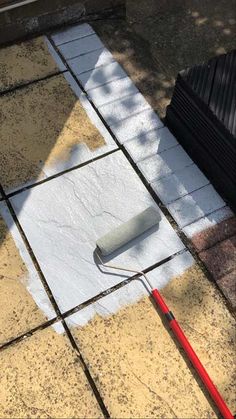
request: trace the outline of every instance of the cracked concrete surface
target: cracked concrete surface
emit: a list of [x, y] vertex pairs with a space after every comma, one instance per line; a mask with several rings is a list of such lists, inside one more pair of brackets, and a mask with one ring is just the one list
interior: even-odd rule
[[[96, 315], [85, 327], [71, 327], [72, 332], [91, 370], [93, 376], [108, 408], [112, 417], [159, 418], [214, 418], [218, 417], [218, 412], [213, 409], [202, 386], [198, 380], [196, 374], [190, 366], [183, 354], [165, 327], [154, 306], [147, 296], [134, 304], [128, 305], [112, 315], [104, 312], [102, 316]], [[229, 313], [219, 293], [203, 274], [199, 268], [195, 265], [184, 274], [172, 280], [162, 291], [162, 295], [180, 323], [200, 358], [231, 409], [234, 410], [236, 389], [235, 384], [236, 374], [234, 364], [236, 344], [235, 337], [235, 320]], [[135, 292], [136, 282], [126, 286], [131, 294]], [[118, 300], [123, 290], [116, 290]], [[83, 310], [74, 316], [83, 316]], [[109, 296], [99, 301], [101, 305]], [[68, 321], [73, 323], [73, 314]]]

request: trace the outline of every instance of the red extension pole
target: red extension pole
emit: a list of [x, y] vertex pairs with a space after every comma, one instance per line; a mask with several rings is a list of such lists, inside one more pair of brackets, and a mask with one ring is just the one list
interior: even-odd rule
[[177, 339], [180, 344], [184, 350], [192, 364], [197, 372], [212, 398], [218, 408], [224, 419], [235, 419], [215, 386], [201, 362], [197, 356], [181, 328], [166, 304], [164, 300], [160, 294], [157, 289], [153, 289], [152, 292], [153, 297], [158, 306], [169, 322], [170, 327]]

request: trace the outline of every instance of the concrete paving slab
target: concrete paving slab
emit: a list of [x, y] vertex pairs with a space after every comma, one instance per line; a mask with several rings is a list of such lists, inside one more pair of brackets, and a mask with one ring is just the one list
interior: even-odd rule
[[170, 132], [166, 126], [162, 128], [151, 131], [149, 131], [125, 143], [125, 147], [127, 151], [128, 151], [132, 158], [136, 163], [147, 158], [152, 156], [177, 145], [178, 143], [175, 138]]
[[2, 122], [0, 128], [0, 134], [2, 139], [0, 163], [1, 173], [1, 184], [7, 193], [31, 184], [84, 162], [113, 149], [118, 148], [95, 111], [70, 74], [65, 73], [46, 80], [38, 82], [12, 93], [2, 96], [0, 100], [2, 111]]
[[87, 71], [89, 71], [111, 63], [114, 62], [114, 58], [110, 52], [105, 48], [104, 47], [95, 51], [76, 57], [72, 59], [67, 60], [67, 62], [70, 68], [74, 73], [76, 75], [78, 75]]
[[[70, 309], [116, 284], [127, 277], [124, 272], [110, 272], [104, 273], [96, 266], [94, 258], [95, 243], [98, 238], [115, 227], [131, 218], [151, 205], [156, 205], [123, 153], [119, 151], [80, 168], [68, 173], [37, 186], [37, 187], [14, 196], [11, 200], [18, 217], [43, 272], [62, 311]], [[122, 248], [123, 253], [115, 252], [112, 256], [112, 261], [117, 264], [137, 267], [139, 271], [183, 249], [185, 247], [161, 212], [162, 219], [158, 227], [154, 227], [132, 242], [132, 246], [128, 244]]]
[[88, 93], [91, 99], [98, 108], [103, 105], [113, 102], [116, 100], [132, 94], [138, 93], [138, 90], [129, 77], [126, 77], [119, 80], [116, 80], [105, 85], [92, 90]]
[[151, 110], [148, 109], [144, 111], [132, 116], [125, 120], [111, 126], [111, 128], [116, 137], [121, 144], [138, 136], [146, 135], [147, 132], [153, 130], [163, 127], [163, 124], [155, 112], [151, 108]]
[[164, 204], [168, 204], [173, 201], [194, 191], [208, 184], [209, 181], [195, 164], [183, 168], [176, 172], [166, 176], [157, 181], [156, 181], [151, 184], [153, 189]]
[[[67, 323], [71, 326], [84, 326], [96, 315], [107, 317], [108, 315], [117, 313], [122, 308], [130, 304], [136, 303], [138, 301], [142, 298], [149, 295], [148, 287], [145, 283], [145, 279], [138, 279], [134, 281], [134, 286], [130, 287], [125, 286], [120, 289], [119, 292], [113, 292], [105, 297], [92, 304], [88, 305], [85, 309], [74, 314], [68, 318]], [[172, 278], [183, 273], [194, 264], [194, 259], [188, 251], [184, 251], [183, 253], [175, 256], [167, 262], [154, 269], [147, 274], [148, 279], [150, 280], [154, 287], [158, 288], [159, 290], [165, 287]]]
[[232, 211], [229, 207], [225, 206], [224, 207], [220, 209], [215, 211], [208, 215], [194, 222], [183, 228], [183, 232], [187, 235], [186, 236], [190, 238], [199, 233], [205, 229], [212, 227], [216, 225], [222, 221], [232, 217], [234, 215]]
[[[88, 383], [75, 351], [72, 348], [69, 341], [66, 336], [55, 332], [51, 327], [38, 332], [18, 343], [5, 349], [0, 352], [0, 381], [1, 385], [0, 400], [0, 417], [3, 418], [42, 418], [46, 417], [69, 418], [102, 418], [103, 415]], [[60, 328], [64, 331], [61, 323]]]
[[136, 93], [127, 97], [119, 99], [111, 103], [104, 105], [99, 108], [99, 111], [106, 121], [109, 126], [111, 126], [123, 120], [128, 118], [133, 115], [147, 109], [151, 109], [150, 106], [144, 98], [140, 93]]
[[152, 182], [161, 178], [171, 173], [174, 173], [184, 168], [193, 164], [192, 160], [180, 145], [171, 148], [159, 154], [150, 157], [142, 161], [138, 162], [138, 166], [140, 170], [148, 181]]
[[[159, 417], [194, 418], [218, 418], [218, 411], [213, 410], [202, 387], [196, 379], [196, 374], [190, 366], [184, 359], [183, 354], [175, 344], [172, 335], [168, 333], [154, 306], [148, 297], [141, 298], [138, 302], [132, 304], [128, 303], [128, 297], [136, 292], [137, 283], [134, 281], [126, 287], [127, 305], [114, 314], [108, 310], [106, 302], [112, 295], [107, 296], [95, 303], [100, 306], [100, 310], [89, 323], [82, 327], [72, 327], [73, 317], [83, 315], [83, 310], [69, 318], [72, 333], [79, 345], [86, 362], [90, 365], [90, 370], [108, 409], [112, 417], [126, 418], [131, 417], [147, 417], [155, 418]], [[220, 294], [195, 265], [184, 274], [172, 279], [161, 292], [168, 304], [179, 321], [202, 362], [233, 412], [235, 408], [235, 381], [234, 356], [236, 344], [235, 339], [235, 321], [228, 311]], [[113, 302], [123, 298], [124, 290], [120, 289], [113, 293]]]
[[92, 35], [69, 42], [58, 46], [58, 49], [65, 59], [70, 59], [89, 52], [97, 50], [105, 46], [103, 44], [100, 39], [96, 34], [92, 34]]
[[215, 245], [210, 248], [199, 253], [199, 257], [205, 264], [213, 276], [215, 280], [217, 280], [225, 276], [234, 270], [236, 265], [236, 235], [229, 238]]
[[111, 82], [112, 81], [126, 77], [126, 73], [125, 72], [120, 65], [116, 62], [111, 63], [103, 66], [92, 70], [87, 72], [80, 75], [78, 75], [78, 78], [85, 90], [88, 91], [95, 88], [106, 84]]
[[25, 42], [0, 49], [0, 92], [24, 84], [31, 82], [31, 81], [40, 79], [52, 74], [65, 70], [65, 67], [58, 55], [51, 47], [46, 38], [42, 36]]
[[[8, 341], [28, 332], [33, 328], [56, 316], [55, 312], [46, 293], [27, 250], [20, 235], [16, 226], [6, 205], [2, 202], [0, 205], [0, 346]], [[34, 295], [35, 300], [31, 296]]]
[[178, 224], [181, 228], [217, 210], [225, 206], [225, 202], [223, 200], [219, 195], [211, 184], [183, 197], [168, 205], [168, 209]]
[[217, 224], [202, 231], [194, 235], [191, 240], [195, 248], [198, 252], [209, 248], [213, 246], [217, 243], [235, 235], [236, 235], [236, 217], [232, 217], [222, 221]]
[[85, 23], [86, 24], [83, 24], [72, 26], [66, 29], [64, 29], [58, 32], [58, 31], [51, 35], [51, 37], [53, 40], [56, 46], [81, 38], [88, 36], [94, 33], [94, 32], [93, 28], [89, 25]]

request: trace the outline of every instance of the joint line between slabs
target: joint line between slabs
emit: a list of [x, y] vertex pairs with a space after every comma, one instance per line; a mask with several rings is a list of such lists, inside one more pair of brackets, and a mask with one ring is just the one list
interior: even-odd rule
[[[77, 353], [82, 364], [84, 373], [89, 383], [99, 405], [105, 418], [109, 418], [110, 416], [108, 412], [100, 394], [97, 388], [96, 384], [91, 375], [88, 367], [85, 362], [73, 337], [70, 332], [66, 323], [65, 322], [58, 305], [44, 276], [42, 272], [39, 264], [34, 254], [26, 237], [18, 219], [11, 204], [7, 198], [6, 200], [9, 210], [26, 245], [28, 251], [40, 277], [42, 283], [46, 291], [50, 301], [56, 313], [57, 318], [48, 323], [51, 325], [60, 319], [65, 329], [65, 332], [73, 348], [77, 350]], [[23, 337], [20, 339], [16, 339], [15, 342], [23, 339]], [[9, 343], [7, 347], [11, 344]], [[2, 189], [0, 186], [0, 190]]]
[[[32, 184], [24, 186], [21, 188], [15, 191], [11, 192], [7, 194], [5, 192], [5, 196], [9, 199], [25, 191], [33, 188], [50, 181], [61, 176], [65, 174], [81, 168], [105, 157], [118, 151], [119, 151], [119, 148], [116, 148], [116, 149], [108, 151], [105, 153], [88, 160], [77, 165], [55, 174], [48, 177]], [[1, 199], [4, 200], [4, 198]]]
[[32, 85], [34, 85], [38, 83], [38, 82], [45, 81], [52, 78], [60, 75], [61, 74], [65, 73], [67, 71], [66, 69], [64, 70], [58, 71], [52, 74], [49, 74], [43, 77], [26, 82], [9, 88], [0, 92], [0, 98], [5, 96], [5, 95], [13, 93], [16, 91], [21, 90]]
[[[38, 331], [43, 330], [48, 327], [53, 325], [58, 322], [66, 319], [77, 312], [82, 310], [90, 305], [94, 304], [95, 302], [112, 293], [122, 288], [137, 279], [141, 279], [139, 275], [134, 275], [130, 277], [111, 287], [91, 298], [76, 306], [60, 315], [57, 316], [43, 323], [15, 338], [14, 338], [0, 346], [0, 351], [7, 348], [9, 346], [15, 344], [19, 342], [25, 338], [30, 336]], [[172, 259], [176, 256], [187, 252], [187, 249], [182, 249], [181, 251], [177, 252], [163, 260], [143, 270], [144, 273], [148, 273]], [[143, 281], [144, 286], [146, 286], [145, 281]]]

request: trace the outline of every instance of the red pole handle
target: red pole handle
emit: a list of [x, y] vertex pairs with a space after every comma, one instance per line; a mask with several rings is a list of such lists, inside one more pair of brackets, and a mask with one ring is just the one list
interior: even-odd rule
[[156, 288], [152, 292], [153, 297], [158, 306], [166, 317], [169, 322], [170, 327], [181, 345], [185, 351], [189, 359], [197, 372], [212, 398], [218, 408], [224, 419], [235, 419], [218, 391], [208, 374], [189, 342], [187, 338], [176, 320], [166, 304], [164, 300]]

